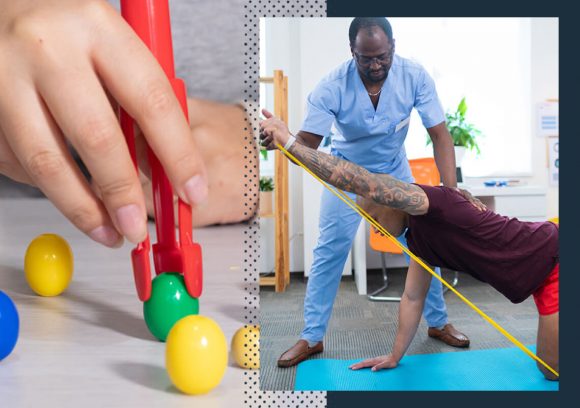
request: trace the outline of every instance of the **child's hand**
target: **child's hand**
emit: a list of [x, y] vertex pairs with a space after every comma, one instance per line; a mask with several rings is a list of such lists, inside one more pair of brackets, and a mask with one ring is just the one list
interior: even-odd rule
[[[142, 190], [112, 104], [119, 104], [135, 119], [149, 144], [161, 162], [178, 195], [187, 202], [194, 205], [206, 199], [207, 193], [205, 168], [179, 104], [163, 71], [149, 51], [115, 9], [102, 0], [18, 0], [0, 0], [0, 164], [0, 172], [18, 181], [36, 185], [73, 224], [96, 241], [109, 246], [120, 246], [123, 236], [135, 243], [144, 239], [147, 231], [145, 203]], [[68, 148], [70, 142], [86, 165], [102, 198], [98, 199], [72, 158]]]

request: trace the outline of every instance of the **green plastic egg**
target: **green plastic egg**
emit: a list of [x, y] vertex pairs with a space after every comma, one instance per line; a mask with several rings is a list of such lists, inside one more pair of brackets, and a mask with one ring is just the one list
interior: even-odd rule
[[187, 291], [184, 281], [183, 275], [179, 273], [167, 272], [159, 275], [154, 278], [152, 282], [152, 292], [149, 300], [144, 303], [144, 315], [145, 321], [150, 332], [159, 340], [165, 341], [169, 332], [175, 323], [182, 318], [189, 315], [197, 315], [199, 312], [199, 304], [198, 299], [190, 296]]

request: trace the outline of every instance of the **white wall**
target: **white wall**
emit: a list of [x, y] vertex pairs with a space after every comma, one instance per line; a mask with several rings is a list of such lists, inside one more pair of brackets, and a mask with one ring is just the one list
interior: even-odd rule
[[[266, 67], [268, 72], [276, 69], [283, 69], [289, 78], [289, 124], [291, 131], [299, 131], [301, 124], [307, 95], [316, 85], [320, 79], [336, 66], [350, 57], [348, 42], [348, 28], [351, 18], [301, 19], [266, 19], [267, 49]], [[558, 20], [553, 18], [532, 19], [531, 81], [532, 125], [532, 157], [533, 175], [519, 178], [530, 184], [546, 186], [548, 190], [548, 217], [558, 216], [558, 187], [548, 187], [548, 175], [546, 145], [546, 140], [537, 136], [536, 115], [537, 104], [550, 98], [558, 98]], [[302, 171], [291, 165], [290, 176], [291, 201], [290, 206], [291, 263], [291, 271], [300, 271], [304, 269], [303, 261], [302, 222]], [[379, 258], [376, 252], [367, 250], [367, 268], [380, 268]], [[403, 264], [400, 258], [395, 257], [389, 260], [391, 265]], [[498, 63], [491, 54], [489, 63]], [[312, 205], [319, 205], [318, 200], [312, 199]], [[395, 19], [392, 19], [393, 27], [396, 35]]]
[[[296, 40], [300, 35], [300, 26], [297, 19], [287, 18], [268, 18], [266, 23], [267, 47], [265, 66], [267, 75], [272, 75], [273, 71], [281, 69], [288, 78], [289, 89], [288, 94], [289, 124], [290, 130], [299, 129], [303, 112], [301, 100], [305, 97], [302, 91], [301, 82], [300, 43]], [[289, 187], [290, 191], [289, 216], [290, 254], [291, 252], [290, 271], [304, 271], [303, 255], [302, 194], [302, 174], [300, 169], [290, 164], [289, 168]]]
[[[547, 139], [543, 137], [538, 137], [537, 117], [537, 106], [548, 99], [558, 98], [559, 81], [558, 77], [559, 63], [558, 18], [531, 18], [531, 74], [530, 85], [531, 103], [530, 108], [532, 121], [530, 138], [532, 151], [532, 175], [516, 177], [529, 185], [539, 185], [547, 188], [547, 218], [557, 217], [559, 213], [558, 207], [559, 203], [558, 187], [548, 185]], [[480, 183], [482, 179], [467, 179], [475, 183]]]
[[[288, 77], [289, 87], [289, 128], [294, 132], [300, 129], [304, 112], [306, 97], [324, 75], [350, 56], [348, 44], [348, 27], [351, 19], [317, 18], [300, 19], [292, 18], [268, 18], [266, 22], [267, 47], [266, 60], [266, 72], [271, 72], [276, 69], [282, 69]], [[291, 256], [290, 271], [304, 271], [303, 246], [303, 207], [302, 184], [303, 171], [291, 164], [289, 181], [290, 195], [289, 231], [291, 239], [290, 250]], [[318, 206], [320, 201], [313, 199], [311, 204]], [[324, 30], [319, 29], [322, 22]]]
[[[532, 20], [532, 64], [531, 93], [534, 112], [537, 108], [537, 104], [551, 98], [558, 98], [559, 83], [558, 79], [559, 63], [559, 55], [558, 18], [537, 18]], [[548, 186], [548, 218], [559, 216], [559, 196], [558, 187], [548, 185], [548, 171], [547, 150], [546, 139], [538, 136], [537, 126], [533, 126], [532, 145], [533, 174], [528, 183]]]

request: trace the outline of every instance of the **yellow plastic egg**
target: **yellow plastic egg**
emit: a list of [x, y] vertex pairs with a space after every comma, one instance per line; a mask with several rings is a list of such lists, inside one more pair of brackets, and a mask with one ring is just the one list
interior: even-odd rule
[[221, 382], [227, 366], [227, 340], [219, 325], [213, 320], [207, 317], [199, 315], [189, 315], [179, 320], [171, 329], [166, 340], [166, 369], [173, 384], [183, 393], [195, 395], [207, 393]]
[[26, 280], [33, 291], [39, 295], [44, 296], [56, 296], [62, 293], [68, 286], [72, 278], [73, 272], [73, 256], [72, 251], [67, 241], [58, 235], [54, 234], [44, 234], [35, 238], [28, 247], [25, 255], [24, 268]]
[[231, 346], [232, 355], [237, 365], [246, 369], [259, 369], [260, 367], [259, 349], [260, 331], [260, 325], [245, 325], [245, 326], [236, 331], [232, 339]]

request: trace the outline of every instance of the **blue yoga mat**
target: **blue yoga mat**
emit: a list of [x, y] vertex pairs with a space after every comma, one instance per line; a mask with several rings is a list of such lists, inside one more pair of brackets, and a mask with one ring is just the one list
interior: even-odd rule
[[[537, 368], [535, 361], [517, 348], [482, 350], [405, 356], [396, 369], [371, 372], [369, 368], [354, 371], [347, 368], [352, 364], [361, 360], [308, 360], [298, 365], [294, 390], [301, 391], [325, 390], [330, 391], [411, 391], [419, 390], [432, 391], [458, 390], [467, 391], [473, 390], [555, 391], [559, 390], [559, 383], [546, 380]], [[536, 347], [528, 347], [534, 351]]]

